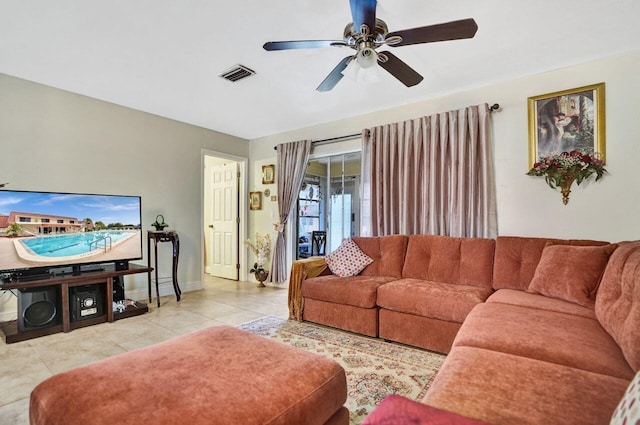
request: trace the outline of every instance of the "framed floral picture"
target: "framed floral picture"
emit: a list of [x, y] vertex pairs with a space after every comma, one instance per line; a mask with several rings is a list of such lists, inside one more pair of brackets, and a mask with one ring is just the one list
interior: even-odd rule
[[262, 208], [262, 192], [258, 191], [253, 191], [255, 192], [250, 192], [250, 210], [261, 210]]
[[529, 168], [532, 168], [540, 157], [546, 157], [554, 153], [569, 152], [576, 150], [586, 153], [595, 153], [601, 161], [605, 162], [605, 83], [598, 83], [593, 85], [575, 88], [528, 98], [529, 144]]
[[271, 164], [272, 165], [266, 165], [262, 166], [262, 184], [273, 184], [275, 180], [275, 175], [274, 177], [275, 169], [275, 165]]

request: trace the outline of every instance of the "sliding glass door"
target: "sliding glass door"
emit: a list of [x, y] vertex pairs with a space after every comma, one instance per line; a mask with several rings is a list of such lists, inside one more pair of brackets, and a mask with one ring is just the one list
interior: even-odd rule
[[308, 165], [298, 200], [297, 235], [297, 258], [305, 258], [309, 256], [324, 255], [336, 249], [344, 238], [355, 236], [359, 235], [360, 220], [359, 201], [361, 152], [355, 152], [346, 154], [328, 156], [311, 160]]
[[345, 238], [359, 235], [359, 197], [360, 175], [360, 152], [333, 156], [327, 158], [328, 171], [330, 176], [328, 180], [329, 194], [329, 210], [326, 218], [328, 223], [328, 252], [335, 250]]

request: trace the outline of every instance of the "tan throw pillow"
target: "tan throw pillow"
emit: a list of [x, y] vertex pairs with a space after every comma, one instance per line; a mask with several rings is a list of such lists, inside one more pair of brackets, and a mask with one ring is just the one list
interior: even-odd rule
[[593, 306], [598, 285], [607, 264], [610, 255], [618, 245], [587, 246], [553, 245], [548, 244], [544, 249], [533, 278], [526, 292], [536, 293], [555, 298], [561, 299], [587, 307]]
[[358, 275], [363, 269], [374, 261], [374, 260], [362, 252], [356, 243], [351, 238], [345, 238], [337, 249], [329, 254], [325, 257], [326, 263], [333, 274], [342, 277], [349, 277]]

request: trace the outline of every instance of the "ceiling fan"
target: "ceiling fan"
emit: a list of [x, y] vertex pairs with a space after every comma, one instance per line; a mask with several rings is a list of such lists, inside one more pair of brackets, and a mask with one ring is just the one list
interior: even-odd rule
[[395, 47], [415, 44], [473, 38], [478, 28], [476, 22], [472, 18], [398, 31], [389, 32], [387, 25], [383, 20], [376, 18], [376, 0], [350, 0], [350, 4], [353, 21], [345, 27], [343, 40], [308, 40], [267, 42], [262, 46], [265, 50], [270, 51], [294, 49], [329, 47], [333, 46], [342, 47], [349, 47], [356, 50], [356, 54], [345, 57], [320, 84], [316, 90], [321, 91], [329, 91], [341, 80], [347, 68], [358, 65], [363, 69], [373, 68], [377, 63], [406, 86], [411, 87], [421, 82], [423, 77], [413, 69], [389, 51], [378, 52], [375, 50], [384, 45]]

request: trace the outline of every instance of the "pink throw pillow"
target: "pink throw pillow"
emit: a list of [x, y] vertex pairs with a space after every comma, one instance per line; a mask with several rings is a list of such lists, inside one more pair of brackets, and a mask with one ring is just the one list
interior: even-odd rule
[[358, 275], [363, 269], [374, 261], [374, 260], [362, 252], [356, 243], [351, 238], [346, 238], [336, 250], [327, 255], [325, 259], [328, 266], [333, 274], [342, 277], [349, 277]]
[[594, 306], [596, 292], [610, 255], [618, 245], [588, 246], [557, 245], [547, 244], [543, 250], [541, 258], [527, 292], [540, 294], [554, 298], [557, 298], [587, 307]]
[[472, 425], [488, 425], [485, 422], [433, 407], [420, 402], [414, 401], [402, 396], [392, 394], [385, 397], [382, 401], [364, 420], [360, 425]]

